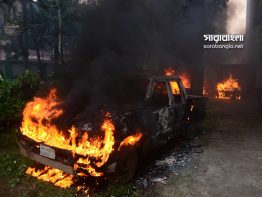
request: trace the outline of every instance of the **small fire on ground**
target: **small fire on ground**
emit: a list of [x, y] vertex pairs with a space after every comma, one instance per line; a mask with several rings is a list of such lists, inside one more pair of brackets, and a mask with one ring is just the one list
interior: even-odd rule
[[[141, 133], [137, 133], [124, 139], [119, 145], [115, 144], [115, 136], [114, 138], [115, 128], [110, 113], [108, 112], [104, 114], [103, 122], [100, 128], [101, 135], [94, 137], [90, 137], [89, 132], [79, 135], [81, 133], [73, 124], [71, 128], [66, 131], [60, 130], [52, 123], [52, 120], [62, 115], [64, 110], [58, 108], [62, 101], [57, 96], [57, 90], [52, 88], [46, 98], [35, 97], [32, 101], [27, 103], [25, 108], [23, 111], [23, 121], [20, 129], [22, 134], [28, 137], [36, 142], [40, 142], [46, 145], [55, 147], [71, 151], [74, 158], [79, 158], [75, 160], [74, 170], [81, 169], [87, 171], [89, 175], [96, 177], [104, 176], [104, 172], [97, 170], [100, 168], [108, 161], [110, 155], [115, 149], [120, 150], [122, 146], [134, 145], [136, 143], [141, 139], [142, 135]], [[52, 183], [57, 186], [65, 188], [73, 184], [73, 177], [59, 170], [48, 167], [46, 167], [42, 170], [37, 170], [34, 168], [28, 168], [26, 173], [41, 180]], [[83, 173], [78, 173], [77, 176], [87, 176]]]
[[217, 84], [217, 95], [216, 97], [220, 99], [236, 99], [240, 100], [241, 98], [241, 90], [242, 90], [240, 85], [239, 84], [238, 80], [236, 79], [230, 74], [230, 76], [225, 80], [224, 81]]
[[37, 170], [37, 169], [30, 167], [26, 170], [26, 174], [28, 174], [34, 177], [36, 177], [40, 180], [44, 180], [43, 181], [52, 183], [56, 186], [64, 188], [66, 188], [70, 187], [73, 183], [73, 175], [68, 174], [60, 170], [45, 166], [45, 167], [46, 168]]

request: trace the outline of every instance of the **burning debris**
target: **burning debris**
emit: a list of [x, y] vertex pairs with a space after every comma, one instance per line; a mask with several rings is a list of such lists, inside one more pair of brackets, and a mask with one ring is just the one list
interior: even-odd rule
[[217, 98], [222, 99], [236, 99], [240, 100], [241, 98], [241, 86], [239, 84], [237, 79], [233, 78], [234, 77], [230, 74], [229, 78], [224, 81], [217, 84]]
[[156, 160], [154, 164], [147, 168], [145, 174], [140, 177], [136, 180], [138, 187], [146, 188], [158, 182], [165, 184], [167, 183], [167, 180], [171, 173], [172, 174], [179, 175], [180, 171], [192, 165], [192, 160], [198, 157], [204, 150], [204, 148], [200, 145], [194, 145], [186, 144], [189, 142], [182, 141], [178, 144], [181, 146], [174, 148], [171, 152], [171, 153], [165, 155], [160, 159]]

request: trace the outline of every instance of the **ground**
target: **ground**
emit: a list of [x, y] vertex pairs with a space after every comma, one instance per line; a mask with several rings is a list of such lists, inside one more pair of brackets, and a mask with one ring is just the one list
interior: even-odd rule
[[174, 197], [179, 196], [213, 196], [228, 196], [232, 197], [237, 196], [261, 196], [262, 189], [262, 118], [256, 111], [256, 109], [250, 107], [244, 103], [233, 103], [230, 101], [221, 102], [211, 101], [209, 105], [209, 115], [205, 126], [205, 131], [203, 135], [193, 141], [193, 143], [199, 143], [203, 145], [204, 151], [199, 157], [195, 158], [190, 168], [185, 168], [179, 175], [175, 174], [171, 174], [166, 184], [158, 183], [148, 190], [144, 191], [143, 196], [164, 196], [170, 196]]
[[[239, 101], [224, 101], [210, 100], [208, 108], [208, 113], [207, 118], [201, 127], [203, 132], [197, 137], [191, 141], [176, 144], [172, 150], [167, 151], [163, 157], [153, 161], [151, 166], [143, 172], [131, 183], [127, 185], [121, 185], [115, 184], [104, 191], [99, 196], [108, 196], [112, 195], [117, 196], [142, 196], [155, 197], [196, 196], [261, 196], [262, 188], [262, 116], [256, 108]], [[0, 139], [0, 196], [74, 196], [76, 192], [72, 189], [61, 189], [35, 179], [24, 175], [24, 168], [32, 163], [21, 156], [18, 151], [14, 135], [7, 134], [1, 134]], [[169, 170], [163, 170], [166, 163]]]

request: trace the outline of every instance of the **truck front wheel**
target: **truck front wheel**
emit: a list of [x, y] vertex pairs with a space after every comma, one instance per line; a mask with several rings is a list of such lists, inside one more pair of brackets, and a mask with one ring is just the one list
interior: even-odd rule
[[116, 170], [118, 177], [119, 180], [123, 182], [126, 182], [133, 178], [137, 168], [138, 159], [138, 155], [136, 147], [132, 146], [126, 146], [122, 147], [119, 153], [119, 158], [117, 162]]

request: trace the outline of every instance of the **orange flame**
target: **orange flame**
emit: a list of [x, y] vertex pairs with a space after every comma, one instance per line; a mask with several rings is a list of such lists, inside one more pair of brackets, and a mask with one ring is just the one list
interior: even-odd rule
[[185, 88], [190, 88], [191, 87], [191, 83], [189, 77], [184, 73], [185, 74], [180, 74], [179, 77], [181, 80]]
[[217, 91], [218, 93], [217, 98], [224, 99], [230, 99], [232, 98], [241, 99], [241, 96], [237, 95], [233, 95], [236, 93], [234, 92], [240, 92], [241, 90], [241, 88], [239, 84], [237, 79], [234, 79], [232, 75], [230, 75], [228, 79], [222, 82], [217, 84]]
[[204, 85], [202, 94], [206, 96], [208, 96], [208, 91], [206, 87]]
[[164, 71], [165, 76], [166, 75], [167, 76], [171, 76], [175, 75], [175, 70], [172, 68], [170, 67], [168, 68]]
[[180, 89], [178, 84], [177, 81], [170, 81], [170, 83], [172, 94], [176, 95], [180, 95]]
[[[183, 74], [179, 74], [178, 76], [181, 80], [185, 88], [189, 88], [191, 87], [191, 83], [189, 78], [187, 74], [185, 73], [181, 73]], [[174, 76], [176, 73], [174, 69], [170, 67], [166, 69], [165, 68], [164, 74], [167, 76]]]
[[137, 134], [129, 136], [126, 138], [121, 142], [119, 147], [118, 150], [120, 150], [122, 146], [134, 145], [135, 144], [141, 139], [142, 135], [141, 133], [137, 133]]
[[[32, 139], [37, 142], [41, 142], [47, 145], [71, 151], [74, 157], [77, 154], [81, 156], [76, 162], [74, 169], [81, 168], [87, 170], [90, 175], [95, 177], [102, 176], [104, 172], [97, 172], [95, 168], [100, 168], [106, 163], [114, 149], [115, 140], [114, 135], [115, 127], [112, 121], [110, 113], [106, 114], [102, 125], [100, 129], [103, 133], [103, 138], [100, 137], [90, 138], [87, 131], [78, 139], [78, 135], [79, 131], [73, 126], [66, 132], [59, 130], [52, 122], [53, 119], [58, 117], [64, 112], [57, 106], [62, 103], [56, 96], [56, 89], [51, 89], [48, 96], [45, 98], [41, 98], [35, 97], [32, 102], [28, 102], [23, 112], [23, 121], [20, 129], [22, 134]], [[28, 167], [27, 173], [40, 179], [51, 180], [55, 172], [59, 174], [59, 171], [52, 170], [49, 168], [45, 169], [46, 175], [42, 177], [42, 172], [36, 171]], [[79, 176], [82, 176], [80, 172]]]
[[37, 170], [34, 168], [29, 167], [26, 171], [26, 174], [28, 174], [34, 177], [36, 177], [40, 180], [44, 180], [43, 181], [52, 183], [56, 186], [63, 187], [61, 188], [66, 188], [70, 187], [73, 183], [73, 175], [67, 174], [60, 170], [49, 167], [46, 166], [45, 168], [41, 170]]

